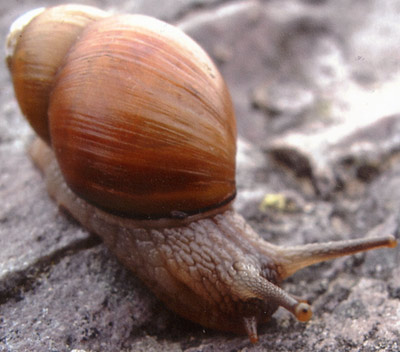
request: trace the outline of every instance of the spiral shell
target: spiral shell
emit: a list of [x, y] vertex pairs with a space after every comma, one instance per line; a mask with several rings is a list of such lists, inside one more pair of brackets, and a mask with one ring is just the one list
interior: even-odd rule
[[[177, 28], [150, 17], [139, 15], [123, 15], [107, 17], [102, 13], [97, 16], [78, 16], [77, 20], [64, 21], [56, 31], [50, 27], [61, 8], [57, 7], [36, 16], [23, 32], [17, 44], [11, 66], [16, 93], [24, 115], [32, 116], [31, 121], [41, 137], [51, 142], [66, 182], [75, 193], [91, 203], [110, 212], [134, 218], [182, 217], [218, 207], [231, 201], [235, 195], [236, 124], [231, 99], [225, 83], [209, 57], [196, 43]], [[55, 44], [47, 39], [67, 26], [73, 27], [78, 38], [71, 40], [72, 30], [68, 27], [67, 39], [59, 37], [56, 47], [41, 47]], [[44, 34], [43, 23], [38, 30], [33, 25], [40, 20], [46, 22], [52, 33]], [[31, 43], [34, 37], [39, 43], [36, 47], [39, 53], [24, 48], [26, 43]], [[48, 62], [38, 65], [44, 68], [38, 78], [35, 70], [37, 57]], [[67, 48], [60, 49], [63, 39]], [[52, 61], [54, 53], [57, 59]]]

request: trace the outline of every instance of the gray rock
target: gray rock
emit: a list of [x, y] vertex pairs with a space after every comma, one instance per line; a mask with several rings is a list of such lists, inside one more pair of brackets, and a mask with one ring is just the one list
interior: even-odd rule
[[365, 114], [360, 113], [357, 119], [355, 116], [345, 122], [338, 123], [329, 127], [320, 127], [313, 131], [306, 128], [300, 131], [294, 131], [275, 138], [268, 142], [267, 150], [276, 161], [289, 167], [299, 176], [308, 177], [314, 186], [316, 193], [325, 196], [333, 192], [339, 187], [343, 188], [355, 179], [366, 182], [372, 181], [393, 159], [397, 159], [400, 148], [400, 115], [383, 116], [378, 114], [368, 120]]
[[[372, 0], [357, 2], [347, 0], [305, 1], [297, 0], [229, 2], [214, 0], [172, 1], [124, 1], [116, 5], [110, 0], [89, 2], [117, 12], [132, 11], [150, 14], [175, 22], [200, 42], [217, 62], [229, 85], [236, 108], [240, 138], [239, 142], [237, 179], [239, 192], [236, 207], [265, 239], [280, 245], [288, 245], [390, 233], [399, 237], [400, 227], [399, 99], [394, 96], [398, 92], [400, 36], [398, 22], [400, 1]], [[271, 321], [260, 328], [260, 342], [253, 348], [246, 337], [206, 330], [171, 313], [129, 272], [116, 261], [95, 235], [89, 234], [66, 214], [61, 213], [47, 196], [41, 177], [25, 153], [33, 134], [18, 110], [5, 66], [0, 66], [0, 74], [3, 84], [0, 93], [0, 321], [0, 350], [9, 351], [246, 351], [250, 350], [297, 351], [399, 351], [400, 292], [399, 249], [375, 251], [306, 268], [285, 282], [285, 289], [312, 301], [314, 313], [312, 320], [306, 324], [299, 323], [286, 311], [279, 309]], [[25, 1], [0, 3], [0, 41], [4, 42], [10, 21], [26, 10], [43, 5], [46, 1]], [[264, 195], [276, 193], [294, 201], [296, 211], [274, 208], [259, 208]], [[291, 166], [301, 171], [296, 173], [275, 163], [270, 155], [292, 161]]]

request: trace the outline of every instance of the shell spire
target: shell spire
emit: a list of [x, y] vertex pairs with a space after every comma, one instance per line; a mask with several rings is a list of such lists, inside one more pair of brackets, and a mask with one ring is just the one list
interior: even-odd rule
[[46, 8], [39, 8], [28, 12], [17, 19], [11, 26], [6, 45], [6, 62], [12, 74], [15, 93], [22, 112], [38, 135], [49, 144], [50, 138], [48, 124], [48, 110], [49, 98], [56, 74], [62, 64], [67, 53], [82, 31], [91, 23], [107, 16], [107, 12], [90, 6], [69, 4]]

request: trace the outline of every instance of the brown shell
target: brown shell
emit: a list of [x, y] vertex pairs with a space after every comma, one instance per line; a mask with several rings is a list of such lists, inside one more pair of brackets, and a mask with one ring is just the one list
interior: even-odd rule
[[17, 43], [10, 56], [8, 64], [12, 74], [15, 92], [20, 108], [38, 135], [49, 143], [49, 137], [47, 113], [49, 97], [56, 73], [67, 52], [82, 30], [90, 23], [97, 19], [105, 17], [107, 13], [96, 8], [82, 5], [61, 5], [43, 11], [28, 22], [19, 33], [9, 33], [18, 36]]
[[132, 15], [110, 17], [89, 25], [71, 49], [63, 67], [58, 73], [49, 106], [49, 115], [52, 144], [67, 184], [81, 197], [103, 209], [126, 216], [155, 218], [191, 214], [216, 207], [233, 199], [235, 192], [236, 125], [231, 99], [227, 88], [220, 74], [208, 56], [197, 44], [177, 28], [147, 16]]

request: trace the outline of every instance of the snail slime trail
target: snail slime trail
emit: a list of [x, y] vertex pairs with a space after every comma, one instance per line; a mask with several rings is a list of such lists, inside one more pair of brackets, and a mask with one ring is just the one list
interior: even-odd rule
[[30, 150], [31, 157], [42, 172], [50, 195], [58, 205], [67, 209], [85, 228], [98, 234], [122, 263], [136, 274], [169, 308], [188, 319], [210, 328], [248, 335], [253, 344], [258, 340], [257, 325], [267, 321], [281, 305], [301, 321], [310, 320], [312, 313], [308, 304], [280, 288], [281, 281], [303, 267], [322, 261], [375, 248], [397, 246], [393, 236], [314, 244], [283, 248], [264, 241], [231, 206], [236, 193], [235, 177], [236, 123], [230, 93], [219, 71], [206, 53], [190, 38], [179, 29], [156, 19], [140, 15], [112, 15], [92, 7], [80, 5], [62, 5], [28, 13], [13, 23], [7, 42], [7, 64], [11, 73], [16, 96], [22, 112], [38, 135]]

